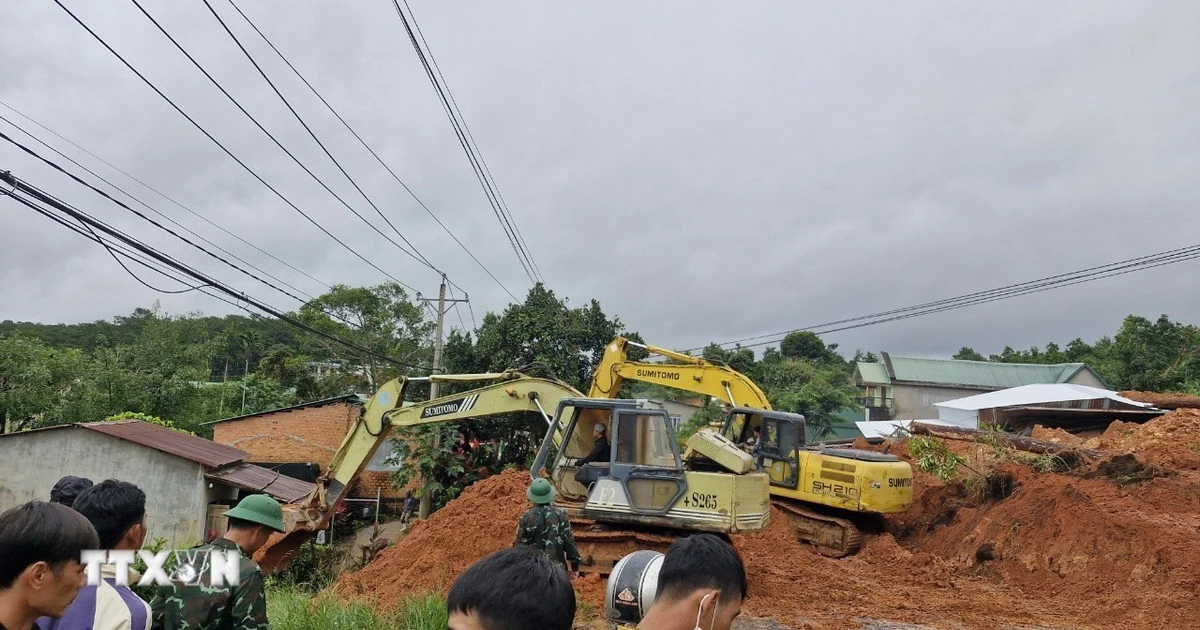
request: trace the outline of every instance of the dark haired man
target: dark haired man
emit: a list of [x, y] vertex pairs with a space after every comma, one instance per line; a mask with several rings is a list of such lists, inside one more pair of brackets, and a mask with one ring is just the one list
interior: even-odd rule
[[89, 479], [81, 477], [68, 475], [60, 479], [50, 491], [50, 502], [64, 505], [68, 507], [73, 507], [73, 503], [77, 496], [92, 486], [93, 482]]
[[572, 630], [576, 608], [575, 594], [565, 571], [543, 553], [523, 547], [513, 547], [496, 552], [478, 561], [457, 577], [447, 596], [448, 630]]
[[33, 501], [0, 514], [0, 630], [31, 630], [39, 617], [57, 618], [64, 613], [86, 581], [85, 566], [80, 562], [82, 551], [98, 548], [99, 540], [95, 529], [82, 515], [63, 505], [38, 501]]
[[[56, 620], [46, 618], [37, 620], [41, 630], [150, 630], [150, 607], [131, 590], [128, 585], [118, 584], [114, 565], [105, 564], [100, 567], [101, 584], [84, 587], [63, 616]], [[89, 520], [99, 534], [99, 548], [103, 550], [128, 552], [131, 558], [142, 546], [146, 533], [144, 492], [131, 483], [110, 479], [94, 485], [83, 492], [75, 499], [73, 508]], [[135, 583], [141, 577], [130, 568], [129, 583]]]
[[160, 587], [151, 603], [154, 630], [269, 630], [262, 572], [252, 558], [253, 554], [264, 546], [273, 532], [283, 532], [282, 509], [278, 502], [266, 495], [250, 495], [241, 500], [237, 506], [225, 513], [229, 523], [226, 535], [196, 549], [201, 557], [210, 553], [225, 553], [234, 549], [240, 553], [239, 584], [210, 585], [211, 575], [197, 566], [194, 574], [202, 577], [199, 584], [174, 583], [169, 587]]
[[740, 614], [742, 604], [748, 592], [748, 584], [743, 563], [735, 549], [719, 537], [709, 534], [698, 534], [676, 541], [666, 553], [659, 571], [658, 583], [654, 603], [643, 619], [637, 626], [638, 630], [730, 630], [734, 619]]

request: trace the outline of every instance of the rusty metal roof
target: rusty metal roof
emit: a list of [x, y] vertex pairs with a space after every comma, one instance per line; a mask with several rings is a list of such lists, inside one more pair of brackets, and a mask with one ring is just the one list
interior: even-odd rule
[[206, 478], [246, 490], [265, 493], [284, 503], [290, 503], [299, 500], [311, 491], [314, 485], [256, 465], [241, 463], [229, 467], [207, 473]]
[[117, 421], [82, 423], [78, 426], [132, 442], [186, 459], [208, 468], [220, 468], [244, 461], [247, 454], [241, 450], [151, 423], [138, 420]]

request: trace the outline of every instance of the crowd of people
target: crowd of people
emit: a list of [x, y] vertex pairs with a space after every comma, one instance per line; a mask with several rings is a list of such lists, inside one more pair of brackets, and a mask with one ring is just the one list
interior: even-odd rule
[[[158, 585], [150, 602], [142, 599], [129, 587], [142, 579], [131, 567], [126, 583], [109, 564], [100, 565], [99, 577], [89, 577], [83, 553], [90, 550], [131, 551], [142, 549], [147, 535], [145, 493], [132, 483], [112, 479], [96, 483], [77, 477], [64, 477], [50, 491], [50, 501], [32, 501], [0, 514], [0, 630], [269, 630], [262, 571], [252, 558], [274, 532], [284, 532], [281, 504], [265, 494], [249, 495], [225, 513], [229, 526], [224, 535], [196, 548], [192, 557], [205, 557], [205, 553], [236, 551], [241, 559], [238, 582], [216, 586], [201, 572], [201, 580], [184, 582], [173, 576], [170, 585]], [[447, 597], [448, 630], [572, 630], [577, 609], [573, 584], [582, 563], [565, 511], [552, 505], [556, 489], [544, 479], [535, 479], [526, 493], [533, 506], [521, 517], [512, 547], [485, 556], [458, 576]], [[734, 548], [718, 536], [699, 534], [679, 540], [667, 551], [660, 570], [655, 601], [636, 628], [640, 630], [730, 630], [749, 588], [744, 567]]]

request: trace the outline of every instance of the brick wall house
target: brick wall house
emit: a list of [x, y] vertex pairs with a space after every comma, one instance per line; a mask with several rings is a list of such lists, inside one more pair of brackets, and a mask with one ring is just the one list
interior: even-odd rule
[[[259, 465], [307, 464], [319, 474], [326, 471], [343, 439], [356, 421], [366, 400], [355, 394], [311, 402], [291, 407], [209, 422], [213, 430], [213, 441], [245, 451], [250, 454], [248, 459]], [[389, 445], [384, 445], [360, 475], [349, 496], [353, 498], [375, 499], [377, 491], [391, 505], [404, 498], [404, 490], [392, 488], [391, 479], [395, 467], [383, 463]]]

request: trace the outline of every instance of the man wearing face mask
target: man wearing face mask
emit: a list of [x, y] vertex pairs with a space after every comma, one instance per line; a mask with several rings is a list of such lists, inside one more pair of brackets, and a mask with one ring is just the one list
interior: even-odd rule
[[698, 534], [674, 542], [665, 555], [660, 570], [654, 603], [638, 625], [636, 630], [730, 630], [734, 619], [740, 615], [742, 604], [749, 590], [744, 565], [736, 550], [720, 538], [710, 534]]

